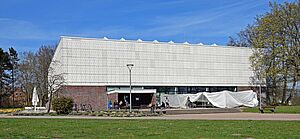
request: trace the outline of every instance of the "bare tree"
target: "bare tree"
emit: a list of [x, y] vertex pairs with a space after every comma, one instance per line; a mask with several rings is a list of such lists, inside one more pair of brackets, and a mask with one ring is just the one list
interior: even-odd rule
[[48, 97], [48, 80], [49, 70], [50, 64], [54, 55], [55, 49], [55, 47], [51, 46], [42, 46], [38, 51], [35, 56], [36, 57], [36, 61], [37, 63], [35, 69], [35, 73], [34, 71], [36, 78], [37, 82], [36, 86], [37, 85], [38, 94], [40, 99], [40, 105], [43, 106], [46, 104]]
[[231, 36], [229, 36], [229, 39], [227, 44], [228, 46], [245, 47], [252, 47], [253, 40], [255, 36], [255, 32], [254, 30], [255, 26], [253, 25], [248, 25], [246, 28], [238, 33], [237, 34], [237, 38], [235, 38]]
[[30, 101], [33, 88], [35, 86], [37, 87], [37, 91], [40, 99], [40, 106], [45, 106], [46, 103], [48, 98], [48, 75], [50, 64], [54, 55], [55, 50], [55, 46], [41, 46], [41, 47], [36, 53], [32, 52], [26, 52], [22, 53], [22, 55], [20, 63], [18, 69], [18, 74], [17, 81], [18, 85], [22, 88], [22, 90], [26, 92], [28, 96], [27, 101], [27, 105], [29, 105], [31, 101]]
[[60, 67], [60, 62], [56, 61], [52, 61], [50, 68], [49, 66], [48, 83], [47, 81], [48, 89], [48, 100], [47, 105], [48, 109], [47, 111], [49, 114], [51, 107], [52, 99], [55, 95], [56, 94], [63, 89], [63, 86], [65, 82], [64, 75], [63, 73], [58, 72], [58, 70], [55, 70], [54, 67]]
[[35, 54], [32, 52], [24, 52], [22, 53], [21, 54], [21, 60], [18, 66], [17, 70], [16, 85], [22, 89], [27, 95], [26, 94], [27, 98], [26, 104], [28, 107], [31, 103], [31, 97], [33, 89], [36, 84], [36, 78], [35, 74], [36, 68], [35, 70], [36, 61]]

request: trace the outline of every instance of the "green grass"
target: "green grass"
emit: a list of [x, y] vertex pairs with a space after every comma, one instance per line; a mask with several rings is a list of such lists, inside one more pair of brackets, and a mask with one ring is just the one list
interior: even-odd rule
[[199, 138], [286, 138], [290, 139], [295, 138], [300, 138], [300, 121], [217, 121], [195, 120], [86, 120], [64, 119], [0, 119], [0, 138], [114, 138], [118, 139], [123, 138], [171, 138], [169, 139], [178, 138], [184, 138], [188, 139]]
[[[275, 113], [300, 113], [300, 106], [276, 106]], [[259, 108], [259, 107], [255, 108], [242, 108], [242, 111], [245, 112], [249, 112], [260, 113]], [[266, 113], [272, 113], [270, 112], [272, 111], [268, 110], [263, 111]]]

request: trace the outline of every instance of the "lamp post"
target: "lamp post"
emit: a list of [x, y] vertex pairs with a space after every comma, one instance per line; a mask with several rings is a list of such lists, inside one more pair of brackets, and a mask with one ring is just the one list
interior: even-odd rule
[[130, 112], [132, 112], [132, 99], [131, 95], [132, 97], [131, 93], [132, 89], [131, 82], [131, 71], [134, 65], [135, 64], [128, 64], [126, 65], [129, 70], [129, 75], [130, 89], [130, 94], [129, 92], [130, 97], [129, 95], [130, 101], [129, 99], [130, 103], [129, 101], [130, 105]]
[[259, 105], [260, 103], [259, 107], [261, 111], [262, 108], [262, 99], [261, 101], [262, 97], [262, 93], [261, 84], [261, 81], [259, 85], [260, 98], [260, 102]]
[[262, 95], [261, 84], [262, 82], [260, 78], [259, 77], [258, 75], [259, 89], [260, 96], [258, 97], [260, 97], [259, 100], [260, 100], [259, 104], [259, 108], [261, 111], [262, 107]]

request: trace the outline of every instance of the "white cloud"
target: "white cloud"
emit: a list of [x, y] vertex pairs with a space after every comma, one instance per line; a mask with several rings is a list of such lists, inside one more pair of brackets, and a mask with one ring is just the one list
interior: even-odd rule
[[[180, 34], [184, 33], [188, 33], [197, 31], [201, 31], [201, 29], [203, 29], [207, 28], [207, 27], [211, 25], [209, 24], [220, 25], [213, 28], [218, 31], [214, 32], [211, 32], [212, 33], [216, 34], [221, 32], [225, 33], [227, 31], [231, 29], [229, 28], [223, 28], [225, 27], [221, 25], [226, 23], [212, 23], [215, 21], [221, 18], [228, 18], [225, 16], [232, 14], [255, 7], [259, 5], [259, 3], [257, 3], [246, 1], [242, 1], [236, 3], [225, 5], [221, 7], [217, 7], [206, 11], [198, 10], [200, 11], [193, 11], [176, 15], [163, 16], [157, 17], [154, 21], [155, 24], [156, 22], [156, 27], [144, 30], [146, 34], [151, 34], [155, 33], [156, 35], [163, 36], [168, 36]], [[208, 34], [206, 34], [207, 36], [210, 32], [207, 32]], [[223, 31], [221, 30], [224, 29]]]
[[3, 39], [48, 39], [46, 40], [52, 39], [50, 38], [54, 36], [54, 33], [51, 33], [51, 31], [47, 31], [39, 28], [35, 25], [32, 23], [28, 21], [22, 20], [13, 19], [9, 18], [0, 18], [0, 38]]

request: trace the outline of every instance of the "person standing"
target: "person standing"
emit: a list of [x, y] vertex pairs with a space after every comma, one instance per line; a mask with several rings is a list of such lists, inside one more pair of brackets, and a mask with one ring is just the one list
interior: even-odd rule
[[165, 100], [166, 108], [170, 108], [169, 101], [168, 97], [165, 97]]
[[109, 99], [108, 105], [108, 109], [112, 109], [113, 106], [112, 105], [111, 99], [110, 101]]

